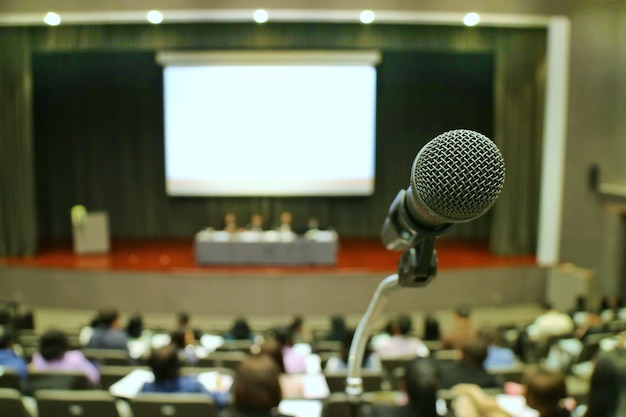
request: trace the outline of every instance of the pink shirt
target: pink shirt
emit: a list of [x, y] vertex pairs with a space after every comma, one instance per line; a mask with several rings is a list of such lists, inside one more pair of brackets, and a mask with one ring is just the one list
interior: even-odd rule
[[33, 368], [38, 371], [76, 371], [84, 373], [92, 384], [96, 384], [99, 382], [100, 378], [99, 372], [96, 366], [87, 359], [81, 351], [75, 350], [66, 352], [64, 356], [60, 360], [46, 361], [38, 351], [33, 354], [32, 363]]

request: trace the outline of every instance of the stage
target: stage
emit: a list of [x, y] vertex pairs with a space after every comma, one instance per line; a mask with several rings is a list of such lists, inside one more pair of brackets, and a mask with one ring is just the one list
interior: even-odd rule
[[[0, 258], [0, 263], [9, 266], [17, 266], [82, 270], [140, 271], [185, 272], [209, 274], [230, 272], [249, 273], [321, 273], [325, 272], [346, 273], [386, 273], [394, 270], [401, 253], [388, 251], [378, 239], [340, 239], [336, 266], [264, 266], [260, 265], [224, 266], [217, 265], [205, 266], [197, 265], [194, 256], [194, 243], [192, 239], [145, 240], [129, 239], [113, 239], [110, 253], [99, 255], [75, 255], [70, 241], [49, 242], [42, 244], [38, 254], [32, 257], [16, 258]], [[440, 238], [436, 245], [439, 262], [439, 270], [527, 266], [535, 265], [535, 256], [526, 256], [503, 257], [490, 254], [487, 241], [463, 240], [451, 240]]]

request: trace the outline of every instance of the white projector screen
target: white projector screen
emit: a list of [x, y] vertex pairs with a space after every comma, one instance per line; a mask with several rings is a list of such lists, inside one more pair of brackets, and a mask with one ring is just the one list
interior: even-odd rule
[[375, 154], [376, 71], [379, 55], [374, 52], [283, 52], [161, 53], [156, 58], [164, 67], [165, 145], [166, 191], [170, 196], [315, 196], [370, 195], [374, 190]]

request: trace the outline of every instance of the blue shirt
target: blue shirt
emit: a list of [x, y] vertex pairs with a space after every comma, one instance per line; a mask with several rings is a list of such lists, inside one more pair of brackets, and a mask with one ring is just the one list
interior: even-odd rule
[[488, 349], [487, 357], [484, 362], [483, 365], [486, 369], [496, 367], [503, 367], [512, 366], [516, 363], [514, 352], [510, 349], [498, 346], [490, 345]]
[[209, 392], [198, 380], [196, 376], [192, 375], [185, 375], [173, 380], [148, 382], [143, 385], [141, 392], [146, 393], [203, 393], [211, 396], [214, 402], [219, 408], [223, 408], [229, 405], [229, 393], [225, 392]]
[[0, 366], [4, 366], [11, 369], [15, 370], [20, 378], [24, 383], [28, 383], [28, 374], [27, 365], [26, 361], [22, 358], [18, 357], [11, 349], [0, 349]]

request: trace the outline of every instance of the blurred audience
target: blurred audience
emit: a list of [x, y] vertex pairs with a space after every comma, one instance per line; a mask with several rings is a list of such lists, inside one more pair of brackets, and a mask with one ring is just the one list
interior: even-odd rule
[[129, 339], [138, 339], [142, 336], [144, 328], [143, 319], [140, 314], [134, 314], [128, 321], [126, 328], [126, 333]]
[[295, 343], [310, 343], [313, 339], [312, 335], [305, 323], [304, 316], [298, 315], [293, 317], [292, 321], [289, 326], [289, 329], [292, 335], [293, 341]]
[[13, 332], [9, 326], [0, 323], [0, 366], [12, 369], [16, 372], [25, 385], [28, 381], [28, 370], [26, 361], [22, 358], [16, 355], [13, 349]]
[[[330, 357], [326, 363], [324, 370], [325, 371], [333, 372], [346, 370], [348, 366], [349, 351], [355, 334], [355, 330], [347, 330], [344, 334], [341, 344], [341, 349], [338, 355]], [[378, 354], [372, 352], [367, 343], [363, 357], [362, 368], [365, 369], [375, 371], [382, 371], [382, 366]]]
[[184, 365], [192, 366], [196, 365], [198, 361], [198, 357], [195, 350], [195, 346], [186, 344], [186, 335], [184, 330], [179, 329], [173, 331], [169, 334], [170, 338], [170, 344], [176, 347], [181, 361]]
[[332, 341], [343, 341], [347, 330], [346, 322], [344, 316], [340, 315], [333, 315], [330, 319], [330, 331], [326, 334], [325, 340]]
[[307, 372], [307, 358], [310, 351], [310, 346], [309, 350], [296, 348], [291, 327], [280, 327], [275, 330], [275, 337], [281, 348], [283, 363], [285, 372], [290, 374]]
[[246, 230], [251, 231], [255, 231], [260, 232], [264, 230], [264, 220], [262, 215], [257, 213], [251, 216], [250, 224], [249, 222], [247, 226], [246, 225]]
[[382, 359], [425, 357], [430, 355], [429, 350], [423, 342], [417, 337], [410, 335], [412, 328], [412, 319], [407, 315], [400, 315], [391, 319], [388, 323], [385, 334], [381, 334], [377, 335], [372, 338], [372, 348], [378, 355]]
[[569, 315], [558, 311], [553, 308], [551, 304], [546, 302], [542, 306], [541, 314], [527, 327], [526, 332], [530, 341], [537, 343], [545, 343], [550, 336], [561, 336], [573, 334], [575, 327], [573, 320]]
[[264, 354], [247, 357], [238, 367], [236, 373], [235, 381], [233, 385], [234, 405], [234, 410], [230, 411], [232, 416], [241, 417], [279, 417], [282, 415], [277, 411], [282, 398], [282, 392], [280, 382], [280, 372], [274, 360]]
[[601, 353], [598, 358], [591, 376], [587, 400], [587, 410], [584, 417], [617, 417], [626, 416], [626, 334], [622, 333], [617, 337], [618, 341], [617, 345], [613, 350]]
[[189, 313], [185, 312], [179, 312], [177, 315], [176, 326], [175, 330], [183, 332], [185, 336], [185, 345], [196, 345], [196, 339], [198, 339], [200, 335], [194, 330], [191, 324], [191, 318]]
[[459, 307], [454, 311], [453, 318], [453, 327], [442, 334], [441, 342], [441, 349], [460, 349], [464, 342], [472, 340], [477, 336], [478, 332], [472, 323], [471, 310], [468, 306], [463, 305]]
[[426, 313], [424, 317], [424, 324], [423, 335], [422, 339], [425, 341], [439, 341], [441, 338], [441, 333], [439, 321], [437, 319], [432, 313]]
[[459, 360], [445, 360], [439, 361], [439, 365], [441, 373], [442, 388], [448, 389], [458, 384], [463, 383], [475, 384], [483, 388], [495, 388], [502, 387], [503, 384], [497, 380], [495, 376], [487, 372], [483, 365], [487, 356], [487, 345], [484, 340], [477, 337], [473, 339], [466, 341], [461, 345]]
[[211, 392], [200, 382], [197, 375], [180, 375], [180, 369], [182, 365], [179, 356], [178, 347], [174, 344], [170, 344], [163, 347], [153, 350], [149, 359], [149, 364], [154, 376], [154, 381], [144, 383], [141, 392], [148, 393], [204, 393], [211, 396], [219, 410], [228, 406], [230, 399], [227, 387]]
[[88, 348], [99, 349], [115, 349], [128, 351], [128, 337], [125, 331], [121, 330], [119, 313], [115, 310], [101, 310], [94, 324], [96, 325], [87, 345]]
[[[484, 393], [478, 385], [468, 384], [459, 384], [452, 389], [458, 396], [455, 402], [455, 409], [457, 417], [524, 417], [528, 416], [547, 417], [571, 417], [571, 412], [563, 405], [567, 403], [567, 389], [564, 375], [560, 372], [555, 372], [537, 369], [526, 374], [522, 387], [514, 389], [519, 393], [514, 395], [493, 397]], [[513, 406], [506, 402], [506, 397], [521, 397], [525, 403], [525, 407]]]
[[277, 227], [276, 228], [277, 231], [282, 232], [293, 232], [292, 225], [292, 223], [293, 217], [291, 213], [287, 211], [285, 211], [280, 214], [279, 219], [279, 223]]
[[513, 350], [507, 347], [503, 346], [501, 334], [497, 328], [493, 327], [485, 327], [480, 332], [480, 337], [487, 343], [487, 355], [483, 365], [485, 369], [510, 367], [514, 365], [517, 360], [513, 351]]
[[418, 358], [406, 365], [404, 369], [404, 374], [400, 382], [401, 389], [406, 392], [409, 401], [404, 405], [378, 404], [373, 404], [366, 417], [438, 417], [441, 415], [437, 411], [437, 402], [438, 398], [437, 393], [441, 387], [440, 382], [440, 374], [436, 364], [431, 358]]
[[240, 317], [235, 320], [229, 332], [224, 336], [225, 340], [248, 340], [252, 341], [254, 338], [252, 331], [246, 319]]
[[100, 378], [99, 372], [96, 366], [88, 360], [80, 350], [70, 350], [70, 346], [67, 337], [63, 332], [53, 329], [46, 332], [40, 337], [39, 344], [39, 351], [34, 353], [32, 359], [31, 366], [34, 370], [41, 371], [75, 371], [84, 373], [91, 383], [95, 385], [99, 382]]
[[229, 212], [225, 214], [224, 219], [223, 230], [227, 232], [233, 233], [241, 230], [242, 229], [238, 226], [237, 221], [236, 215], [232, 212]]

